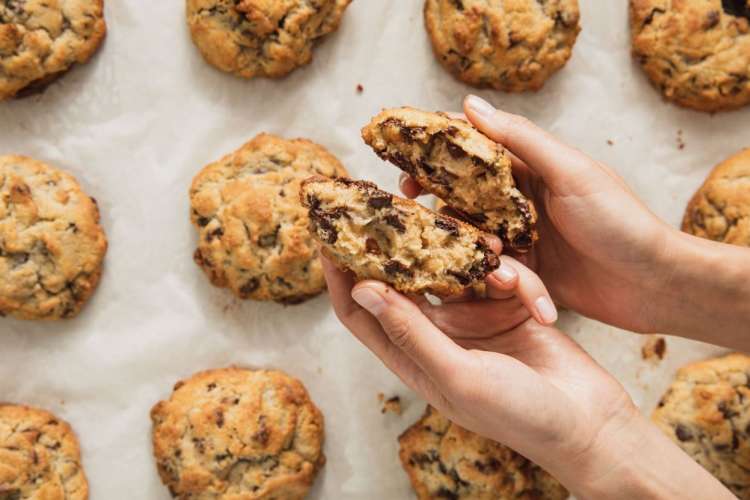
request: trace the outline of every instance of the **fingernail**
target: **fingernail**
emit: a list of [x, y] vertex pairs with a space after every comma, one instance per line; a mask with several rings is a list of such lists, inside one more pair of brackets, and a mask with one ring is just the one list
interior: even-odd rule
[[376, 292], [370, 288], [366, 287], [358, 288], [352, 291], [352, 297], [355, 302], [372, 314], [376, 316], [382, 312], [386, 305], [385, 300]]
[[407, 175], [402, 173], [399, 178], [399, 186], [402, 191], [404, 190], [404, 185], [408, 178], [408, 176]]
[[502, 265], [494, 272], [494, 276], [502, 283], [506, 285], [511, 283], [515, 280], [517, 276], [517, 272], [511, 266]]
[[481, 116], [486, 118], [490, 118], [496, 113], [496, 108], [489, 103], [485, 100], [477, 96], [473, 95], [469, 95], [466, 99], [466, 105], [472, 110]]
[[558, 314], [555, 306], [547, 296], [542, 296], [536, 300], [534, 304], [538, 315], [542, 320], [546, 324], [551, 324], [555, 322], [558, 318]]

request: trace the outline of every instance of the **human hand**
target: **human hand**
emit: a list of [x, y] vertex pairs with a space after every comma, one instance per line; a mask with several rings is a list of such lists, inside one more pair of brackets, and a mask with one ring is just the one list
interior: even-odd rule
[[[545, 294], [542, 283], [521, 264], [506, 257], [501, 267], [512, 267], [520, 277], [505, 285], [491, 277], [487, 280], [488, 297], [505, 297], [475, 302], [449, 302], [435, 307], [422, 298], [409, 299], [381, 282], [367, 281], [356, 284], [350, 274], [339, 271], [330, 261], [322, 259], [333, 307], [343, 324], [412, 389], [450, 419], [468, 429], [509, 446], [551, 472], [580, 498], [674, 498], [688, 490], [702, 498], [731, 498], [721, 485], [641, 417], [623, 387], [584, 352], [575, 342], [554, 328], [543, 326], [528, 315], [525, 304], [534, 303], [528, 298]], [[651, 455], [640, 450], [644, 446], [654, 451]], [[634, 453], [639, 453], [639, 461], [631, 460]]]
[[[670, 278], [671, 267], [663, 264], [674, 230], [659, 219], [645, 206], [613, 170], [561, 142], [524, 118], [499, 111], [480, 98], [469, 96], [464, 105], [466, 117], [483, 133], [506, 147], [511, 154], [515, 176], [522, 191], [533, 199], [539, 213], [538, 229], [541, 239], [529, 254], [517, 257], [538, 273], [549, 288], [555, 301], [590, 317], [639, 332], [653, 332], [656, 327], [656, 314], [652, 309], [654, 302], [648, 291], [662, 290]], [[405, 195], [415, 198], [421, 191], [414, 180], [405, 177], [401, 184]]]

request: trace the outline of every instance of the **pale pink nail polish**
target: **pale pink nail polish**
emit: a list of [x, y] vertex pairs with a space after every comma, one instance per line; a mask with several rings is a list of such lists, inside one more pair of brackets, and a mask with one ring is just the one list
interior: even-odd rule
[[492, 118], [496, 111], [495, 107], [485, 100], [477, 96], [473, 95], [469, 95], [466, 99], [466, 105], [472, 110], [481, 116], [485, 118]]
[[362, 307], [375, 316], [379, 315], [386, 307], [386, 303], [382, 296], [370, 288], [366, 287], [358, 288], [354, 289], [351, 295], [354, 301], [358, 303]]
[[501, 265], [501, 267], [494, 271], [494, 276], [502, 283], [507, 285], [512, 283], [517, 277], [517, 273], [514, 269], [510, 267], [505, 265]]
[[534, 306], [536, 310], [538, 315], [542, 320], [546, 324], [550, 324], [554, 323], [558, 319], [558, 315], [556, 307], [548, 297], [542, 296], [535, 301]]

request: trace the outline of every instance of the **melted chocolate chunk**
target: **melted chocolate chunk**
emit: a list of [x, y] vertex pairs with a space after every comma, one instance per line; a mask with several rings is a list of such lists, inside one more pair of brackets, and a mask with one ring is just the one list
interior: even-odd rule
[[744, 0], [722, 0], [722, 7], [725, 13], [737, 17], [742, 17], [746, 18], [750, 21], [750, 5]]
[[396, 260], [388, 260], [384, 266], [384, 270], [386, 274], [394, 276], [400, 274], [407, 276], [413, 276], [413, 272], [409, 269], [402, 263]]
[[450, 155], [455, 159], [460, 159], [468, 155], [460, 146], [446, 140], [446, 147]]
[[377, 193], [369, 198], [368, 202], [368, 206], [372, 208], [379, 209], [390, 207], [392, 206], [392, 195], [385, 193]]
[[398, 232], [403, 233], [406, 231], [406, 227], [398, 216], [397, 214], [389, 214], [384, 217], [386, 224], [396, 229]]
[[458, 237], [460, 233], [457, 224], [449, 219], [442, 217], [438, 217], [435, 221], [435, 226], [447, 232], [453, 236]]
[[367, 238], [365, 245], [367, 254], [376, 255], [381, 255], [382, 252], [377, 241], [372, 238]]
[[681, 424], [678, 424], [675, 429], [675, 433], [677, 438], [682, 442], [689, 441], [693, 440], [693, 435], [691, 431], [685, 426]]

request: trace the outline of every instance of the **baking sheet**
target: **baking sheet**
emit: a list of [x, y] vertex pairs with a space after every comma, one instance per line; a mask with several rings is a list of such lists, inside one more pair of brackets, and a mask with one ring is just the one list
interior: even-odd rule
[[[428, 109], [456, 110], [469, 88], [453, 80], [434, 60], [422, 23], [420, 0], [354, 0], [340, 29], [316, 50], [314, 64], [281, 81], [242, 81], [206, 66], [189, 40], [181, 1], [109, 0], [105, 6], [110, 35], [94, 61], [75, 70], [40, 96], [0, 105], [0, 152], [27, 154], [72, 172], [99, 202], [110, 247], [100, 288], [79, 319], [56, 324], [0, 320], [0, 399], [45, 407], [72, 423], [80, 438], [93, 499], [169, 499], [158, 478], [151, 454], [149, 408], [169, 395], [174, 382], [199, 370], [233, 364], [280, 368], [302, 379], [326, 417], [328, 463], [316, 483], [312, 498], [412, 498], [408, 482], [398, 463], [396, 436], [421, 414], [424, 405], [338, 324], [325, 295], [295, 308], [235, 300], [227, 291], [213, 288], [191, 259], [196, 236], [188, 221], [188, 187], [193, 175], [205, 164], [228, 153], [262, 130], [290, 137], [306, 137], [327, 146], [355, 176], [373, 180], [395, 192], [397, 171], [378, 160], [359, 138], [359, 128], [383, 107], [407, 104]], [[630, 59], [626, 0], [581, 0], [583, 30], [570, 63], [537, 94], [513, 96], [495, 92], [479, 93], [502, 108], [525, 115], [596, 158], [612, 165], [660, 216], [677, 225], [686, 202], [713, 165], [746, 145], [749, 110], [712, 116], [679, 109], [663, 102]], [[649, 413], [678, 365], [722, 351], [705, 345], [669, 337], [663, 362], [641, 360], [643, 338], [563, 312], [560, 325], [620, 379], [643, 410]], [[403, 396], [405, 415], [381, 415], [377, 393]]]

